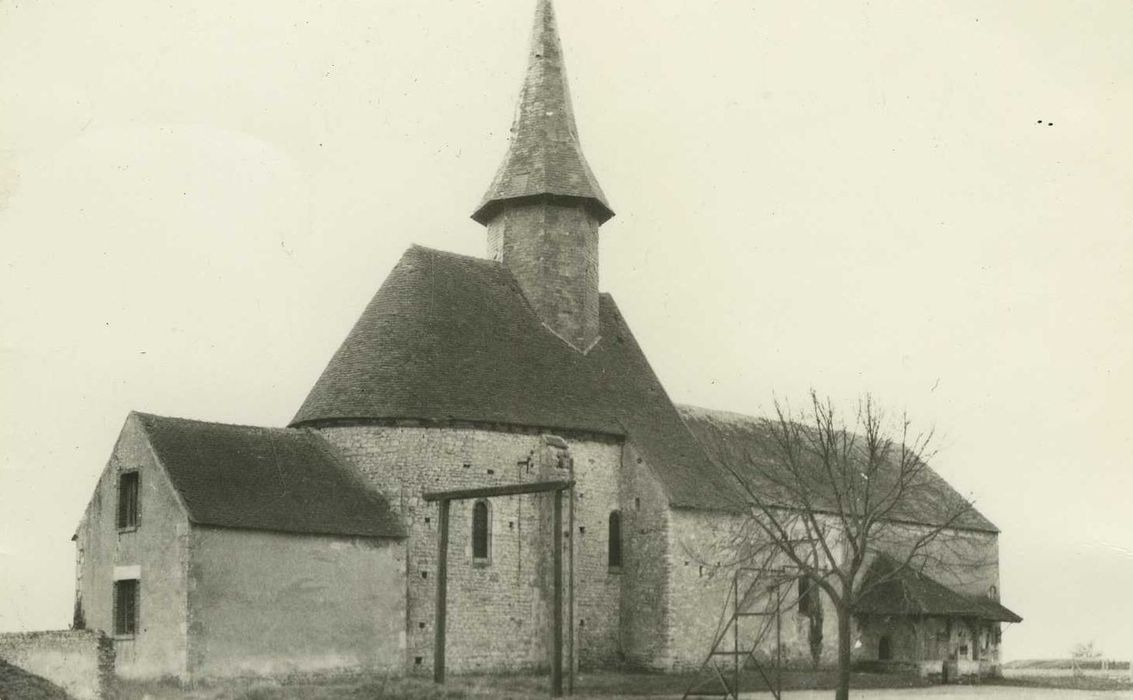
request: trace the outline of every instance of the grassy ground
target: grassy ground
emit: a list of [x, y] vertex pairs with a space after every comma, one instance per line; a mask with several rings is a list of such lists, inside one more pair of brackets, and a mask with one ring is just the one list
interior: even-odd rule
[[[276, 682], [247, 680], [183, 688], [174, 683], [123, 683], [119, 700], [310, 700], [369, 700], [373, 698], [403, 698], [413, 700], [512, 698], [547, 697], [549, 685], [546, 675], [454, 676], [445, 688], [439, 689], [426, 678], [343, 677], [309, 681]], [[574, 696], [584, 698], [641, 697], [680, 697], [696, 678], [692, 675], [604, 671], [583, 674], [577, 679]], [[833, 672], [784, 671], [782, 686], [786, 689], [812, 689], [833, 688], [835, 677]], [[904, 688], [924, 685], [919, 679], [887, 674], [860, 674], [854, 674], [854, 686], [860, 688]], [[742, 689], [749, 692], [767, 687], [756, 673], [743, 673]]]
[[117, 700], [371, 700], [375, 698], [394, 698], [410, 700], [440, 700], [506, 698], [518, 698], [527, 696], [502, 693], [497, 689], [480, 683], [455, 682], [444, 688], [439, 688], [426, 679], [371, 677], [344, 677], [315, 680], [278, 682], [274, 681], [238, 680], [184, 687], [172, 682], [120, 682]]
[[1016, 676], [986, 681], [985, 684], [1021, 687], [1046, 688], [1098, 691], [1133, 690], [1133, 684], [1126, 678], [1084, 675], [1078, 677], [1068, 673], [1066, 675]]
[[0, 698], [7, 700], [69, 700], [69, 696], [58, 686], [38, 676], [29, 673], [0, 660]]
[[[485, 676], [453, 676], [446, 687], [439, 688], [426, 678], [389, 678], [374, 676], [333, 677], [316, 680], [280, 682], [247, 680], [184, 688], [174, 683], [123, 683], [118, 700], [370, 700], [374, 698], [403, 698], [408, 700], [511, 699], [547, 697], [548, 681], [545, 675], [516, 674]], [[576, 698], [662, 697], [678, 699], [695, 679], [693, 675], [632, 672], [601, 671], [583, 674], [576, 680], [575, 693]], [[1047, 677], [1043, 678], [986, 681], [981, 685], [1090, 690], [1130, 690], [1129, 682], [1100, 678]], [[893, 689], [925, 687], [929, 684], [917, 678], [893, 674], [854, 673], [851, 685], [858, 689]], [[821, 690], [834, 688], [835, 674], [832, 670], [815, 672], [793, 670], [782, 672], [784, 690]], [[743, 673], [741, 689], [747, 693], [764, 689], [767, 685], [754, 673]], [[55, 700], [64, 696], [32, 696], [36, 700]], [[12, 698], [25, 698], [13, 693]]]

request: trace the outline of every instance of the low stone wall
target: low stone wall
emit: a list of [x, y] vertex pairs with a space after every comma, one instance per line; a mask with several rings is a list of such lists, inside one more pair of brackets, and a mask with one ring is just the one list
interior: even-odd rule
[[78, 700], [100, 700], [111, 697], [114, 674], [114, 649], [111, 640], [99, 632], [83, 630], [53, 631], [13, 633], [0, 634], [0, 658], [8, 663], [53, 682]]

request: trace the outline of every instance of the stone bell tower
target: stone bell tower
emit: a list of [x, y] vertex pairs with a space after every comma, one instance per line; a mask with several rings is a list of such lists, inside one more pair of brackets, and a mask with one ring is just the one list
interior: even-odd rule
[[544, 324], [579, 351], [587, 351], [599, 337], [599, 275], [598, 228], [614, 215], [583, 155], [572, 110], [563, 57], [551, 0], [538, 0], [528, 65], [512, 129], [507, 156], [472, 219], [487, 227], [488, 256], [508, 267]]

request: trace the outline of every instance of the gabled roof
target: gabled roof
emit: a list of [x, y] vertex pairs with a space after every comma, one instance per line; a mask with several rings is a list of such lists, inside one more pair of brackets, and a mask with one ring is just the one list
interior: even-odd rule
[[693, 438], [653, 372], [612, 298], [604, 293], [600, 300], [600, 340], [585, 354], [579, 353], [545, 327], [528, 304], [512, 274], [500, 263], [413, 246], [403, 255], [315, 384], [291, 425], [298, 426], [379, 419], [409, 419], [440, 422], [463, 421], [528, 426], [553, 431], [578, 431], [628, 437], [661, 479], [674, 506], [722, 509], [733, 490]]
[[[776, 445], [768, 419], [690, 406], [679, 406], [681, 415], [701, 445], [716, 464], [734, 469], [749, 483], [755, 484], [766, 497], [773, 499], [776, 489], [775, 482], [791, 481], [780, 473], [783, 469], [777, 455]], [[893, 519], [916, 523], [939, 524], [947, 521], [950, 514], [958, 512], [965, 499], [929, 467], [923, 475], [924, 483], [908, 501], [894, 509]], [[955, 522], [955, 528], [997, 533], [997, 528], [974, 508], [966, 511]], [[811, 480], [813, 487], [814, 508], [836, 510], [832, 503], [825, 503], [822, 488], [824, 476], [817, 472]], [[880, 478], [894, 477], [898, 468], [892, 466], [891, 473], [882, 472]]]
[[397, 538], [404, 536], [403, 525], [383, 497], [371, 491], [354, 477], [323, 437], [311, 430], [238, 426], [136, 413], [153, 451], [187, 509], [189, 520], [198, 524], [236, 528], [314, 534]]
[[487, 224], [504, 201], [536, 197], [563, 197], [582, 199], [601, 224], [612, 217], [613, 213], [582, 152], [572, 108], [561, 45], [550, 0], [538, 0], [528, 65], [513, 123], [508, 152], [492, 183], [472, 218], [482, 224]]
[[[965, 617], [1004, 622], [1021, 622], [1022, 618], [996, 601], [990, 598], [959, 593], [921, 572], [907, 567], [900, 567], [889, 555], [879, 555], [874, 561], [862, 581], [862, 587], [869, 587], [853, 609], [860, 614]], [[893, 576], [888, 580], [875, 584], [882, 576]]]

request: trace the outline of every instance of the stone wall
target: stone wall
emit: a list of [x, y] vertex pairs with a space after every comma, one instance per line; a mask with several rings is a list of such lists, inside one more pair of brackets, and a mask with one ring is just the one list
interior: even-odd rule
[[501, 262], [510, 270], [541, 320], [563, 338], [581, 350], [587, 349], [597, 338], [599, 330], [599, 224], [581, 202], [563, 203], [539, 200], [512, 204], [502, 210], [488, 225], [488, 254], [491, 259]]
[[[734, 568], [738, 557], [732, 541], [745, 532], [745, 517], [731, 514], [701, 511], [675, 510], [672, 517], [673, 523], [670, 539], [673, 561], [670, 573], [671, 594], [669, 612], [673, 631], [670, 666], [679, 669], [699, 666], [705, 659], [718, 632], [726, 606], [729, 614], [735, 603], [730, 603]], [[739, 643], [741, 649], [749, 649], [757, 642], [761, 657], [770, 658], [776, 651], [777, 639], [781, 642], [783, 661], [793, 665], [812, 664], [810, 641], [810, 617], [799, 612], [797, 582], [785, 581], [776, 594], [781, 597], [777, 631], [774, 616], [740, 618]], [[836, 659], [837, 618], [830, 601], [822, 594], [822, 644], [820, 662], [827, 665]], [[761, 594], [741, 602], [741, 611], [773, 612], [775, 608], [775, 596], [767, 593], [766, 587], [775, 580], [765, 573], [754, 588]], [[740, 576], [740, 596], [753, 582], [757, 575], [750, 573]], [[721, 649], [732, 650], [731, 636]]]
[[[671, 594], [668, 605], [672, 629], [671, 666], [678, 668], [698, 665], [707, 656], [731, 590], [733, 565], [738, 559], [735, 542], [753, 537], [746, 516], [710, 512], [674, 510], [670, 540], [673, 562], [670, 573]], [[877, 661], [881, 636], [889, 636], [892, 661], [908, 663], [918, 658], [945, 658], [965, 647], [974, 650], [977, 645], [986, 659], [999, 659], [994, 628], [985, 624], [976, 630], [958, 624], [949, 628], [947, 641], [941, 641], [939, 653], [934, 645], [943, 632], [932, 627], [936, 621], [927, 621], [916, 628], [905, 620], [854, 620], [852, 635], [856, 643], [853, 653], [855, 661]], [[998, 547], [996, 534], [970, 531], [944, 531], [926, 547], [916, 562], [931, 577], [960, 592], [972, 595], [987, 595], [998, 592]], [[810, 617], [799, 612], [797, 583], [784, 586], [778, 632], [784, 660], [793, 665], [811, 664]], [[892, 525], [875, 545], [896, 557], [902, 557], [908, 545], [926, 532], [923, 526]], [[820, 597], [823, 607], [821, 665], [836, 663], [837, 637], [837, 617], [831, 601], [824, 593]], [[741, 623], [741, 648], [751, 648], [743, 641], [759, 634], [759, 618], [742, 618]], [[776, 630], [769, 630], [757, 647], [766, 656], [774, 654]], [[767, 608], [767, 597], [748, 603], [748, 609]], [[861, 572], [869, 568], [869, 559]]]
[[[432, 668], [433, 654], [438, 506], [422, 500], [422, 492], [521, 483], [573, 476], [578, 484], [572, 508], [564, 502], [564, 547], [572, 547], [576, 585], [574, 620], [579, 641], [578, 658], [593, 662], [618, 657], [622, 574], [606, 567], [608, 513], [623, 508], [619, 501], [620, 443], [613, 438], [567, 436], [572, 464], [556, 462], [555, 449], [541, 433], [462, 427], [371, 426], [323, 427], [321, 432], [359, 472], [402, 513], [407, 529], [407, 661], [410, 671], [427, 672]], [[549, 659], [550, 625], [551, 495], [544, 494], [490, 498], [490, 556], [488, 562], [473, 561], [471, 549], [471, 500], [451, 503], [448, 572], [447, 669], [457, 671], [546, 668]], [[572, 553], [564, 555], [564, 577]]]
[[[76, 604], [86, 628], [103, 631], [114, 640], [118, 673], [125, 677], [166, 677], [187, 678], [185, 632], [187, 621], [188, 520], [176, 494], [152, 452], [138, 419], [132, 414], [126, 420], [108, 464], [100, 478], [76, 534], [77, 561]], [[137, 634], [114, 637], [113, 612], [113, 586], [116, 578], [137, 578], [139, 582]], [[117, 504], [119, 473], [132, 470], [140, 472], [138, 527], [120, 530], [117, 526]]]
[[[925, 548], [924, 572], [930, 577], [955, 590], [970, 595], [991, 596], [999, 600], [999, 576], [998, 537], [995, 533], [956, 530], [943, 532]], [[912, 526], [899, 534], [910, 540], [922, 534], [925, 528]]]
[[0, 659], [26, 671], [44, 678], [61, 687], [77, 700], [99, 700], [113, 698], [114, 648], [111, 640], [99, 632], [88, 630], [70, 630], [0, 634]]
[[405, 614], [405, 548], [398, 540], [293, 534], [194, 526], [191, 550], [188, 641], [190, 673], [193, 679], [228, 676], [278, 676], [343, 670], [400, 671], [404, 666], [406, 649]]
[[999, 623], [987, 621], [956, 618], [950, 619], [936, 617], [921, 619], [902, 617], [874, 617], [860, 619], [857, 639], [860, 643], [854, 654], [855, 661], [880, 661], [879, 650], [883, 636], [888, 638], [891, 660], [911, 662], [926, 660], [940, 661], [954, 659], [979, 662], [989, 669], [998, 669], [1000, 656], [999, 641]]
[[[669, 540], [672, 518], [668, 495], [645, 461], [630, 443], [623, 450], [620, 488], [623, 518], [622, 528], [625, 545], [623, 551], [620, 645], [627, 663], [633, 666], [661, 670], [672, 666], [671, 654], [673, 630], [669, 620], [671, 593], [670, 571], [673, 560]], [[595, 659], [595, 665], [603, 660]]]

